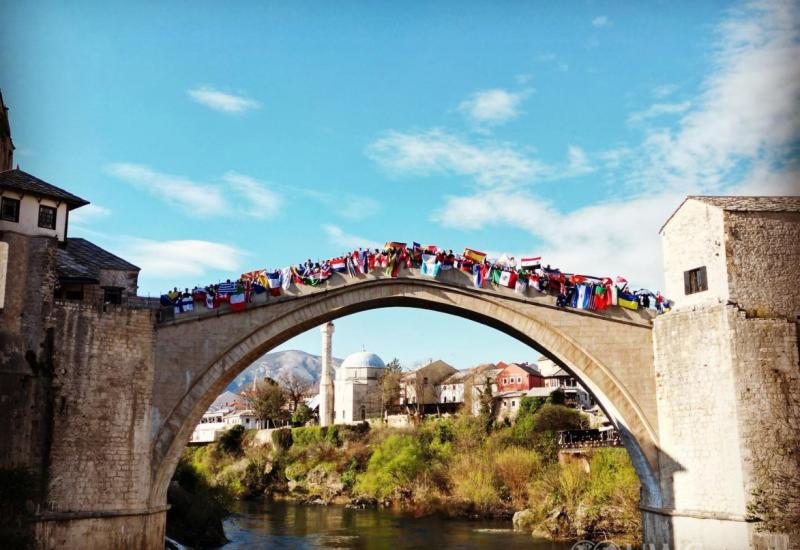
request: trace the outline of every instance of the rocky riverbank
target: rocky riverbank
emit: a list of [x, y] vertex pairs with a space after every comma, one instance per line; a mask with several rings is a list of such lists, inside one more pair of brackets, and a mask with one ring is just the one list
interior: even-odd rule
[[[286, 498], [313, 504], [337, 503], [355, 507], [380, 506], [396, 508], [416, 517], [434, 514], [449, 517], [514, 517], [514, 528], [552, 539], [609, 538], [637, 540], [641, 530], [638, 506], [638, 481], [624, 449], [596, 450], [584, 465], [558, 463], [554, 432], [580, 424], [580, 413], [559, 405], [545, 404], [525, 410], [513, 425], [496, 426], [470, 416], [427, 420], [417, 427], [404, 430], [384, 428], [370, 430], [367, 425], [293, 428], [273, 432], [271, 445], [251, 446], [254, 434], [240, 430], [229, 430], [216, 444], [185, 449], [178, 472], [201, 479], [219, 504], [230, 498]], [[180, 535], [167, 527], [171, 537], [181, 540]]]

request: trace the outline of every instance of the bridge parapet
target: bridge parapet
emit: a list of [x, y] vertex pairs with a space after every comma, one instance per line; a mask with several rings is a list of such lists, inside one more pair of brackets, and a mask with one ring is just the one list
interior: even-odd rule
[[[607, 320], [616, 321], [651, 327], [656, 314], [653, 310], [645, 309], [632, 310], [615, 306], [609, 307], [601, 311], [590, 309], [579, 309], [570, 307], [560, 308], [556, 305], [556, 294], [552, 291], [539, 291], [530, 287], [523, 293], [487, 282], [485, 288], [476, 288], [470, 274], [456, 269], [441, 271], [437, 277], [423, 276], [418, 268], [409, 268], [402, 271], [398, 277], [390, 277], [380, 270], [354, 276], [334, 272], [328, 280], [317, 286], [292, 283], [288, 289], [282, 289], [280, 296], [273, 296], [268, 292], [252, 295], [246, 309], [272, 305], [292, 300], [321, 295], [330, 291], [356, 285], [367, 285], [376, 281], [387, 282], [393, 280], [398, 282], [411, 279], [446, 288], [458, 288], [484, 296], [498, 296], [506, 300], [558, 309], [579, 315], [597, 316]], [[229, 305], [223, 302], [218, 308], [210, 309], [199, 302], [195, 302], [193, 310], [176, 314], [171, 307], [162, 308], [158, 323], [160, 326], [208, 317], [213, 317], [233, 313]]]

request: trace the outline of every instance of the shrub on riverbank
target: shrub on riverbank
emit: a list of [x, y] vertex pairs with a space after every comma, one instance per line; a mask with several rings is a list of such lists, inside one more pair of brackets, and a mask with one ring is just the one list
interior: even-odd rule
[[558, 404], [534, 401], [525, 403], [514, 425], [493, 425], [488, 436], [484, 419], [467, 416], [426, 420], [414, 428], [396, 429], [387, 427], [371, 430], [367, 425], [293, 428], [273, 432], [273, 444], [258, 448], [248, 444], [253, 434], [243, 433], [238, 451], [220, 443], [186, 450], [184, 457], [210, 484], [240, 498], [280, 494], [310, 502], [376, 502], [402, 508], [418, 516], [436, 513], [451, 516], [511, 516], [516, 510], [528, 509], [525, 515], [529, 529], [552, 538], [603, 535], [637, 534], [640, 527], [638, 504], [638, 481], [624, 449], [598, 450], [591, 455], [591, 474], [574, 465], [559, 465], [555, 430], [585, 427], [585, 418], [578, 412]]

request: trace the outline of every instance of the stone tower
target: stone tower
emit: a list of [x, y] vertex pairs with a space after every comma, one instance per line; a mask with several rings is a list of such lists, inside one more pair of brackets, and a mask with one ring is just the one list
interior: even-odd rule
[[322, 326], [321, 330], [322, 334], [322, 353], [321, 362], [319, 413], [320, 426], [327, 426], [333, 424], [334, 398], [334, 389], [332, 381], [332, 338], [334, 331], [334, 327], [333, 323], [329, 322]]
[[13, 165], [13, 156], [14, 146], [11, 137], [10, 125], [8, 115], [8, 109], [4, 103], [2, 95], [2, 91], [0, 91], [0, 172], [12, 169]]
[[796, 288], [800, 270], [800, 197], [714, 197], [689, 196], [661, 229], [667, 296], [675, 301], [672, 311], [655, 319], [653, 331], [658, 415], [661, 448], [659, 462], [663, 502], [658, 514], [670, 517], [674, 548], [787, 548], [789, 537], [799, 537], [800, 505], [794, 495], [800, 494], [800, 433], [800, 361], [798, 355], [798, 320], [800, 316], [800, 293]]

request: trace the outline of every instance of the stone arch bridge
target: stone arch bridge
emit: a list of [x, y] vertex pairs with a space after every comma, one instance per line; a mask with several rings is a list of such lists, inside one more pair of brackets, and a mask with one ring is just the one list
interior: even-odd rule
[[[417, 270], [406, 270], [397, 279], [374, 273], [352, 277], [336, 274], [322, 287], [295, 286], [277, 299], [262, 293], [242, 312], [202, 309], [162, 319], [156, 327], [154, 389], [152, 397], [153, 423], [151, 486], [148, 507], [163, 506], [169, 481], [182, 450], [203, 413], [225, 386], [259, 356], [302, 332], [339, 317], [371, 309], [404, 306], [434, 310], [470, 319], [509, 334], [544, 354], [575, 375], [589, 389], [620, 430], [643, 486], [643, 504], [657, 511], [664, 505], [658, 480], [658, 430], [652, 340], [652, 312], [613, 308], [600, 312], [555, 307], [555, 297], [532, 290], [524, 296], [504, 288], [475, 289], [469, 275], [456, 270], [442, 272], [436, 279], [420, 275]], [[655, 515], [650, 532], [660, 523]]]

